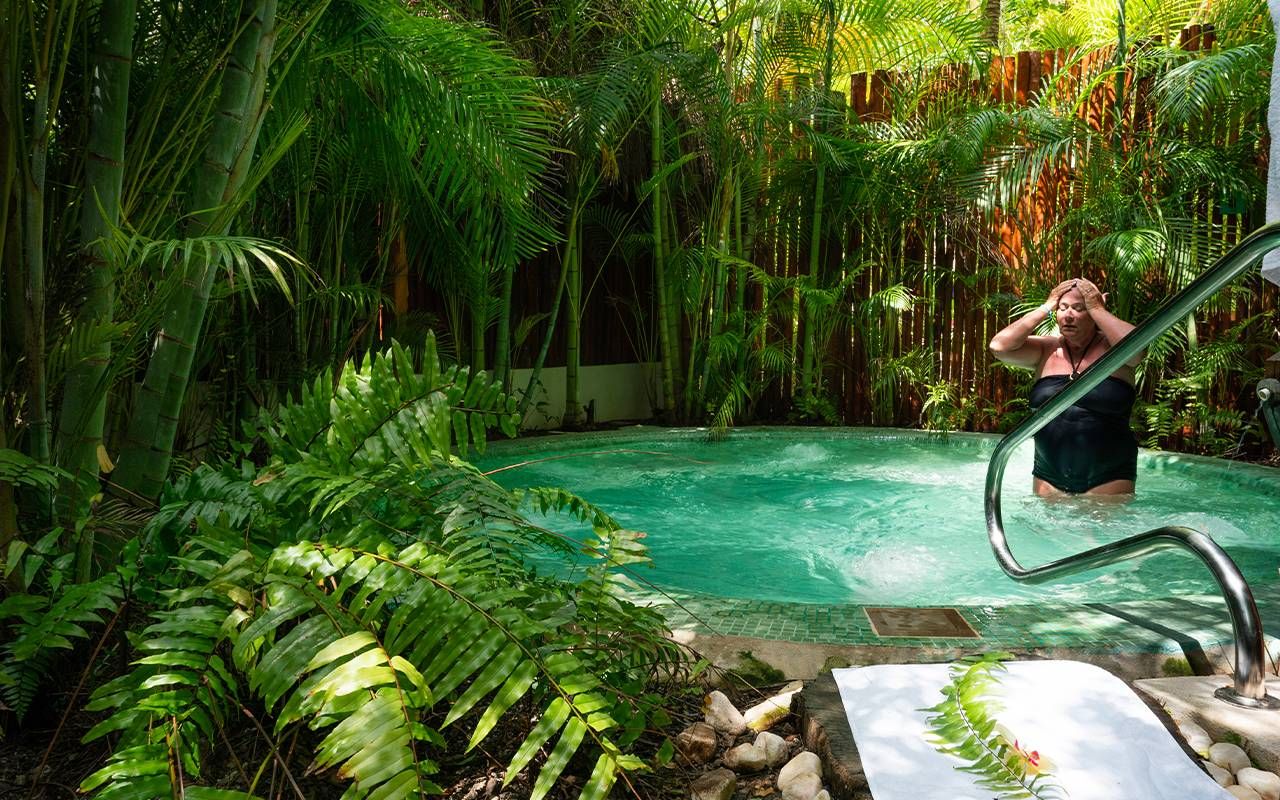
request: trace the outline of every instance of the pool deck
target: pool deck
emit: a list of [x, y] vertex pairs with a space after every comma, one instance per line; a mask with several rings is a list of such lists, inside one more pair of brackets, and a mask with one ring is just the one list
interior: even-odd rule
[[[826, 606], [781, 602], [676, 595], [649, 598], [646, 602], [661, 610], [677, 639], [708, 655], [722, 655], [731, 667], [734, 654], [744, 649], [795, 678], [813, 678], [828, 659], [857, 663], [939, 661], [964, 653], [1004, 651], [1093, 660], [1118, 656], [1134, 667], [1122, 671], [1132, 678], [1160, 675], [1163, 662], [1183, 658], [1191, 670], [1199, 675], [1221, 670], [1232, 658], [1234, 636], [1225, 604], [1220, 598], [1205, 596], [1105, 603], [1041, 605], [1020, 604], [953, 607], [976, 633], [977, 637], [927, 636], [883, 636], [877, 633], [863, 605]], [[1280, 592], [1273, 585], [1256, 598], [1265, 629], [1280, 630]], [[1268, 672], [1274, 672], [1280, 657], [1280, 639], [1267, 637]]]

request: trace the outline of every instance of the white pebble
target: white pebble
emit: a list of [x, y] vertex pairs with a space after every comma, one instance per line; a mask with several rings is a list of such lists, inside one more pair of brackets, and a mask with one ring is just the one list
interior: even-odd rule
[[1237, 800], [1261, 800], [1261, 798], [1255, 791], [1250, 788], [1238, 785], [1233, 785], [1225, 788], [1228, 793]]
[[1248, 767], [1238, 771], [1235, 777], [1238, 784], [1252, 789], [1264, 800], [1280, 800], [1280, 777], [1274, 773]]
[[1251, 762], [1245, 751], [1235, 744], [1219, 742], [1212, 745], [1209, 749], [1209, 760], [1234, 774], [1243, 769], [1251, 766]]
[[767, 763], [766, 754], [762, 748], [753, 743], [745, 743], [737, 746], [729, 750], [725, 755], [723, 761], [725, 766], [737, 772], [754, 772], [764, 769]]
[[821, 779], [816, 773], [806, 772], [793, 777], [784, 787], [779, 780], [779, 784], [783, 800], [814, 800], [823, 790]]
[[822, 771], [821, 761], [817, 755], [808, 751], [802, 751], [795, 756], [780, 770], [777, 780], [778, 789], [783, 789], [785, 783], [794, 777], [804, 773], [812, 773], [821, 777]]
[[1201, 763], [1211, 778], [1221, 786], [1226, 787], [1234, 784], [1234, 779], [1232, 773], [1225, 769], [1209, 761], [1202, 760]]
[[1177, 723], [1179, 729], [1188, 746], [1195, 752], [1203, 757], [1207, 757], [1210, 748], [1213, 743], [1208, 733], [1201, 726], [1189, 721]]
[[788, 749], [786, 741], [778, 735], [768, 731], [762, 731], [757, 736], [754, 743], [764, 754], [767, 766], [771, 768], [776, 767], [781, 764], [787, 759]]
[[745, 730], [745, 721], [741, 713], [723, 693], [717, 690], [712, 692], [705, 697], [703, 703], [704, 717], [706, 722], [718, 730], [736, 735]]

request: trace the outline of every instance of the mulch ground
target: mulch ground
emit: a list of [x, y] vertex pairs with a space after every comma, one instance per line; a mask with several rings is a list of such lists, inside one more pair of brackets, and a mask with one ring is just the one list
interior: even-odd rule
[[[67, 800], [86, 797], [75, 790], [84, 778], [106, 765], [113, 744], [109, 738], [82, 745], [80, 739], [103, 715], [77, 711], [70, 714], [54, 739], [70, 691], [46, 695], [46, 701], [31, 710], [23, 726], [0, 740], [0, 800]], [[449, 800], [525, 800], [530, 796], [541, 758], [506, 787], [502, 785], [506, 764], [528, 730], [515, 722], [501, 724], [481, 745], [469, 753], [464, 752], [471, 727], [465, 719], [445, 730], [449, 746], [445, 754], [431, 754], [440, 761], [441, 772], [434, 777]], [[254, 773], [269, 755], [262, 737], [247, 721], [208, 753], [203, 771], [204, 784], [243, 791], [247, 783], [241, 775]], [[627, 776], [630, 783], [620, 781], [610, 797], [646, 800], [683, 800], [693, 779], [720, 764], [715, 761], [707, 765], [691, 766], [675, 763]], [[288, 757], [292, 776], [306, 800], [337, 800], [348, 786], [325, 773], [306, 775], [309, 732], [302, 731], [297, 740], [284, 739], [280, 748]], [[690, 691], [672, 699], [674, 721], [665, 731], [648, 734], [632, 751], [651, 759], [665, 736], [672, 737], [701, 717], [701, 691]], [[570, 800], [577, 797], [594, 764], [595, 756], [584, 747], [548, 796], [549, 800]], [[735, 798], [776, 798], [776, 771], [741, 777]], [[269, 798], [298, 798], [298, 794], [280, 771], [268, 766], [259, 782], [258, 795]], [[772, 730], [795, 743], [795, 722], [789, 717]], [[767, 695], [753, 690], [733, 698], [745, 708]], [[755, 734], [739, 737], [746, 742]]]

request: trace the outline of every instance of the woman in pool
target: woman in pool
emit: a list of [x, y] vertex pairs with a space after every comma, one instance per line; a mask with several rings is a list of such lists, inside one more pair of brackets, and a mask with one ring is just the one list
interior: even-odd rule
[[[1042, 497], [1066, 494], [1127, 495], [1135, 491], [1137, 444], [1128, 420], [1135, 400], [1134, 369], [1141, 356], [1136, 356], [1035, 434], [1033, 491]], [[1106, 311], [1105, 297], [1094, 283], [1078, 277], [1057, 285], [1045, 303], [998, 332], [989, 344], [993, 355], [1002, 362], [1034, 370], [1037, 378], [1029, 397], [1033, 411], [1047, 402], [1135, 327]], [[1051, 313], [1056, 314], [1058, 336], [1038, 336], [1031, 333]]]

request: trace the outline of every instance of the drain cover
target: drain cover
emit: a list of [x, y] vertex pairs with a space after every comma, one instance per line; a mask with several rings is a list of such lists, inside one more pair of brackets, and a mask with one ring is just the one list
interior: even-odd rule
[[872, 607], [863, 607], [876, 635], [880, 637], [945, 638], [981, 638], [955, 608]]

